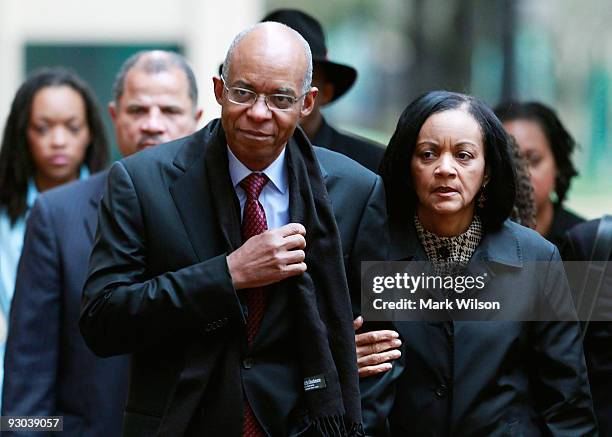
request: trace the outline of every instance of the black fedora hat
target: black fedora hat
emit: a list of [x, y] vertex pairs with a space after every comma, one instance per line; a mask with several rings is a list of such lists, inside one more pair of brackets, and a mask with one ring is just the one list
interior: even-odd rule
[[293, 9], [278, 9], [267, 14], [261, 21], [271, 21], [285, 24], [301, 34], [310, 46], [314, 64], [319, 67], [324, 69], [326, 79], [334, 84], [334, 93], [332, 101], [338, 98], [348, 91], [355, 81], [357, 76], [357, 71], [352, 67], [330, 61], [327, 57], [327, 48], [325, 44], [325, 36], [321, 24], [313, 17], [299, 10]]

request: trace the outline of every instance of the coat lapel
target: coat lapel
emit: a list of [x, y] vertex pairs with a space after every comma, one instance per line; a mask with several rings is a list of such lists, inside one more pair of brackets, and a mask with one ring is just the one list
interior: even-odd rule
[[84, 213], [84, 222], [86, 233], [90, 243], [93, 244], [97, 227], [98, 219], [98, 211], [101, 199], [103, 195], [106, 184], [108, 172], [106, 170], [104, 175], [98, 179], [89, 196]]
[[[230, 250], [240, 245], [240, 241], [225, 234], [220, 236], [219, 229], [225, 229], [226, 225], [219, 227], [220, 221], [231, 220], [239, 220], [236, 216], [236, 207], [228, 209], [234, 213], [224, 214], [219, 214], [229, 202], [235, 206], [238, 201], [229, 180], [229, 173], [227, 161], [227, 156], [223, 157], [223, 146], [219, 143], [224, 141], [224, 137], [217, 127], [218, 123], [212, 123], [209, 129], [198, 132], [181, 150], [175, 159], [174, 164], [182, 173], [170, 187], [171, 194], [198, 261], [202, 261], [217, 255], [224, 250]], [[225, 198], [225, 205], [219, 205], [218, 198]], [[213, 193], [220, 186], [224, 193]], [[218, 161], [225, 159], [225, 165]], [[216, 178], [224, 180], [217, 182]]]
[[[498, 231], [485, 234], [483, 239], [474, 253], [467, 267], [466, 272], [473, 277], [478, 276], [483, 276], [483, 281], [486, 287], [495, 276], [498, 270], [519, 269], [523, 267], [522, 250], [518, 239], [512, 230], [508, 219]], [[478, 294], [479, 289], [472, 289], [465, 292], [465, 297]]]
[[97, 199], [97, 202], [92, 196], [87, 204], [87, 208], [84, 215], [84, 219], [87, 237], [89, 238], [90, 243], [93, 243], [97, 225], [98, 214], [98, 209], [100, 198]]

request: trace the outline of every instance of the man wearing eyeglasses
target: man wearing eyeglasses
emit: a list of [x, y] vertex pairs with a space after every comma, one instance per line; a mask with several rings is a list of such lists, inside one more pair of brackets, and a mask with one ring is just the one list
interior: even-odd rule
[[385, 245], [385, 209], [381, 179], [347, 157], [312, 145], [296, 124], [312, 111], [317, 89], [312, 87], [312, 57], [308, 44], [297, 32], [280, 23], [260, 23], [237, 35], [228, 51], [221, 78], [214, 78], [214, 92], [222, 109], [220, 118], [193, 135], [117, 162], [110, 171], [108, 187], [101, 204], [97, 238], [90, 260], [89, 276], [85, 285], [80, 327], [87, 344], [100, 356], [133, 353], [129, 394], [124, 423], [125, 436], [176, 435], [280, 436], [363, 436], [350, 295], [358, 302], [360, 261], [382, 259]]

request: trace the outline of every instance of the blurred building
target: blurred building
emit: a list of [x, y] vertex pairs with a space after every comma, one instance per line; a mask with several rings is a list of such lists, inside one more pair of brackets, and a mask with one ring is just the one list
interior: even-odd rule
[[267, 9], [278, 7], [302, 8], [320, 19], [327, 32], [329, 48], [333, 58], [352, 65], [360, 71], [357, 83], [348, 94], [326, 110], [328, 118], [336, 124], [387, 143], [401, 112], [410, 101], [426, 91], [444, 89], [473, 94], [493, 106], [505, 99], [538, 100], [553, 107], [579, 144], [579, 149], [574, 159], [581, 173], [572, 186], [566, 205], [587, 217], [593, 217], [612, 212], [612, 132], [608, 126], [612, 126], [612, 26], [612, 10], [609, 0], [462, 0], [312, 0], [306, 3], [298, 0], [267, 0]]
[[[63, 0], [0, 0], [0, 124], [4, 126], [14, 94], [28, 72], [42, 66], [66, 65], [72, 68], [91, 85], [104, 109], [112, 96], [111, 88], [115, 73], [126, 58], [137, 50], [159, 48], [179, 51], [190, 60], [196, 74], [200, 91], [200, 103], [204, 108], [204, 119], [209, 120], [219, 115], [218, 105], [214, 99], [211, 79], [236, 33], [259, 19], [263, 13], [262, 0], [234, 0], [227, 2], [202, 0], [115, 0], [93, 1]], [[108, 115], [105, 119], [110, 134], [110, 120]]]
[[570, 191], [568, 205], [590, 218], [612, 210], [612, 196], [608, 193], [612, 183], [612, 131], [612, 93], [610, 89], [612, 72], [612, 10], [608, 0], [393, 0], [234, 0], [223, 2], [208, 0], [107, 0], [103, 2], [67, 0], [0, 0], [0, 122], [4, 122], [14, 92], [29, 70], [42, 65], [69, 64], [90, 82], [104, 105], [110, 100], [112, 76], [123, 60], [137, 49], [160, 47], [180, 51], [190, 59], [198, 76], [205, 121], [219, 114], [209, 78], [215, 74], [232, 38], [238, 31], [260, 19], [269, 10], [280, 7], [300, 8], [318, 18], [326, 30], [331, 58], [355, 66], [359, 72], [357, 83], [348, 94], [325, 110], [329, 119], [336, 125], [387, 144], [400, 113], [411, 100], [427, 90], [446, 89], [474, 94], [493, 106], [503, 99], [539, 100], [555, 108], [581, 147], [575, 158], [581, 173]]

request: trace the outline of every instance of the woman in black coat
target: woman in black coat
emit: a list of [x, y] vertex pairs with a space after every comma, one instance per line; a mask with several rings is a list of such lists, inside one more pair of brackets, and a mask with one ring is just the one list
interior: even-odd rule
[[[573, 318], [573, 309], [564, 273], [554, 261], [560, 260], [557, 249], [534, 231], [509, 221], [515, 193], [514, 174], [506, 135], [500, 122], [486, 105], [471, 97], [455, 93], [438, 91], [425, 94], [409, 105], [400, 118], [381, 165], [381, 174], [385, 182], [391, 230], [391, 260], [429, 260], [436, 272], [451, 273], [463, 272], [477, 262], [486, 261], [493, 273], [485, 291], [495, 292], [517, 312], [496, 321], [453, 321], [453, 315], [448, 321], [396, 322], [402, 338], [405, 369], [394, 382], [395, 397], [388, 401], [390, 433], [397, 436], [593, 435], [597, 434], [580, 337], [579, 323], [572, 321], [530, 322], [533, 308], [548, 305], [558, 310], [556, 321]], [[533, 277], [534, 269], [550, 273], [545, 284]], [[540, 262], [536, 268], [532, 261]]]

